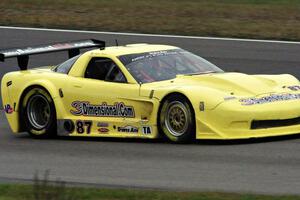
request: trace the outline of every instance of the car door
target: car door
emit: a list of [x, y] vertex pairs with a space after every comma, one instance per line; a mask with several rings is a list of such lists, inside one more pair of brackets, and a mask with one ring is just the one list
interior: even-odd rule
[[100, 57], [93, 57], [87, 66], [83, 77], [73, 77], [71, 83], [67, 88], [68, 100], [65, 101], [70, 113], [69, 113], [75, 124], [75, 128], [72, 134], [77, 135], [101, 136], [132, 137], [144, 134], [140, 122], [147, 117], [149, 111], [143, 107], [145, 107], [145, 103], [140, 97], [139, 93], [140, 89], [140, 85], [138, 84], [127, 83], [126, 77], [117, 65], [110, 58]]

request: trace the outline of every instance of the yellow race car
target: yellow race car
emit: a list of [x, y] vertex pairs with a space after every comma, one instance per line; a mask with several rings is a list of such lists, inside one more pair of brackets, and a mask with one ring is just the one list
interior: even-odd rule
[[[32, 136], [40, 138], [56, 135], [65, 136], [138, 138], [156, 138], [163, 136], [174, 142], [180, 143], [189, 141], [193, 139], [231, 139], [252, 138], [295, 134], [300, 132], [300, 85], [298, 80], [291, 75], [248, 75], [241, 73], [226, 73], [211, 63], [200, 57], [178, 47], [164, 45], [142, 44], [133, 44], [122, 46], [105, 47], [105, 42], [91, 39], [87, 40], [13, 49], [0, 50], [0, 61], [16, 56], [21, 71], [8, 73], [3, 77], [1, 87], [3, 103], [8, 121], [13, 132], [19, 132], [28, 131]], [[57, 51], [68, 51], [70, 59], [56, 66], [50, 66], [27, 70], [29, 55], [47, 53]], [[98, 48], [80, 54], [80, 48]]]

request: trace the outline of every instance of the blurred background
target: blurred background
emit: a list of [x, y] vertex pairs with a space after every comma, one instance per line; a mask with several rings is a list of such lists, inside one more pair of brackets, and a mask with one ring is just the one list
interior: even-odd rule
[[0, 0], [0, 24], [5, 25], [37, 27], [77, 29], [109, 31], [170, 34], [228, 37], [253, 38], [273, 39], [296, 40], [300, 40], [300, 28], [299, 24], [300, 16], [300, 0], [191, 0], [86, 0]]

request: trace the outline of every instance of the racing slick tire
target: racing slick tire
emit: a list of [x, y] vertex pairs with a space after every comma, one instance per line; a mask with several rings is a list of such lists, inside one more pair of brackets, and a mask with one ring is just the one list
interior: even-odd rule
[[29, 90], [25, 95], [22, 102], [21, 116], [23, 117], [25, 129], [32, 137], [37, 138], [47, 138], [51, 137], [56, 136], [56, 113], [55, 106], [53, 100], [48, 92], [44, 88], [36, 87]]
[[159, 128], [163, 133], [166, 138], [175, 143], [187, 143], [192, 141], [195, 137], [195, 121], [194, 112], [191, 104], [187, 98], [182, 95], [175, 94], [168, 97], [162, 104], [159, 115]]

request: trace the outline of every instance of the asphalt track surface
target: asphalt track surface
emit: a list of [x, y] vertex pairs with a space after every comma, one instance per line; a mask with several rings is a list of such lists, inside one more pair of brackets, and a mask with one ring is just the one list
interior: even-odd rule
[[[217, 191], [263, 193], [272, 194], [300, 194], [300, 136], [284, 137], [267, 139], [224, 142], [202, 141], [186, 145], [176, 145], [157, 140], [152, 141], [138, 140], [101, 139], [75, 139], [63, 138], [47, 140], [30, 139], [25, 132], [19, 135], [13, 135], [8, 127], [3, 111], [0, 115], [0, 182], [24, 182], [32, 180], [35, 171], [43, 174], [46, 170], [50, 170], [52, 181], [58, 178], [73, 184], [93, 185], [103, 187], [139, 188], [177, 190]], [[197, 39], [158, 37], [131, 36], [102, 34], [71, 33], [21, 30], [12, 30], [0, 28], [0, 48], [14, 47], [87, 38], [93, 38], [107, 41], [110, 46], [118, 39], [119, 44], [137, 43], [144, 42], [176, 45], [200, 55], [227, 71], [238, 71], [252, 74], [257, 73], [266, 73], [270, 74], [291, 73], [300, 79], [300, 44], [293, 44]], [[30, 62], [31, 66], [57, 64], [66, 59], [66, 53], [56, 53], [47, 55], [33, 56]], [[0, 78], [6, 72], [17, 70], [15, 60], [0, 64]]]

